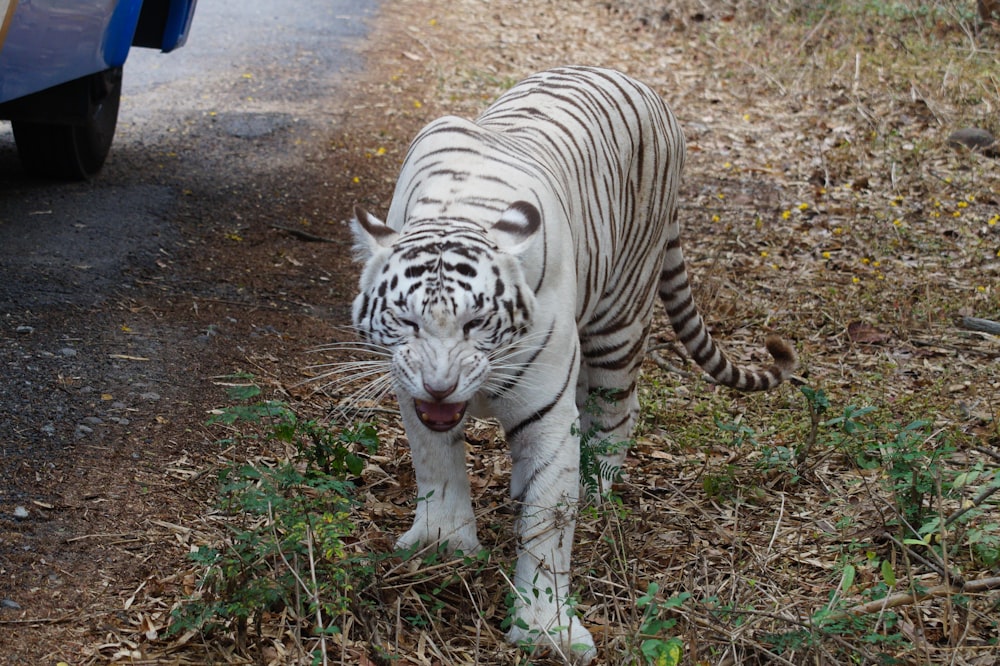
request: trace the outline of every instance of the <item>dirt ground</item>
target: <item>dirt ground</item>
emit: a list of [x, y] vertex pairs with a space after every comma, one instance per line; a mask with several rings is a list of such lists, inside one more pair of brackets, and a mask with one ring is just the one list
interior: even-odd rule
[[[16, 174], [12, 146], [2, 155], [12, 174], [3, 184], [5, 190], [32, 197], [37, 224], [5, 250], [31, 258], [31, 268], [18, 272], [15, 260], [3, 267], [0, 404], [3, 437], [0, 446], [0, 664], [102, 663], [132, 660], [145, 651], [132, 638], [144, 638], [143, 621], [174, 574], [188, 570], [186, 526], [211, 503], [220, 448], [205, 424], [209, 410], [227, 401], [215, 378], [242, 370], [264, 377], [280, 393], [282, 380], [295, 384], [310, 361], [306, 351], [327, 340], [347, 319], [355, 282], [342, 225], [359, 195], [349, 188], [354, 175], [375, 179], [369, 160], [344, 138], [358, 132], [345, 103], [326, 104], [322, 133], [299, 119], [296, 99], [283, 114], [224, 112], [167, 119], [154, 137], [120, 140], [134, 130], [126, 113], [119, 119], [119, 140], [106, 168], [94, 183], [55, 185], [31, 182]], [[77, 206], [95, 191], [106, 193], [98, 210], [87, 210], [58, 240], [44, 223], [53, 209]], [[225, 161], [212, 178], [186, 163], [195, 152]], [[156, 210], [170, 191], [183, 193], [166, 220], [151, 220], [142, 203]], [[253, 71], [259, 80], [282, 71], [267, 59]], [[61, 242], [81, 249], [70, 267], [58, 249]], [[263, 97], [257, 86], [240, 70], [235, 85]], [[321, 235], [330, 242], [310, 242], [279, 227]], [[117, 236], [113, 256], [100, 254], [107, 238]], [[115, 196], [131, 187], [129, 200]]]
[[[366, 74], [336, 106], [341, 123], [319, 138], [309, 159], [244, 189], [221, 191], [192, 182], [167, 253], [127, 276], [130, 286], [81, 325], [72, 309], [51, 322], [8, 316], [4, 324], [5, 400], [15, 421], [50, 423], [28, 456], [5, 453], [0, 541], [0, 662], [12, 664], [197, 663], [219, 653], [163, 637], [168, 612], [194, 579], [187, 552], [199, 543], [215, 492], [215, 470], [242, 454], [219, 446], [219, 432], [204, 425], [209, 410], [226, 405], [224, 375], [251, 372], [270, 395], [319, 416], [335, 398], [302, 385], [323, 343], [345, 339], [356, 279], [345, 222], [355, 202], [383, 214], [408, 140], [424, 122], [445, 113], [472, 116], [507, 86], [536, 69], [563, 63], [599, 63], [627, 70], [662, 90], [686, 127], [691, 161], [684, 187], [687, 242], [702, 304], [726, 345], [744, 360], [759, 361], [764, 329], [775, 329], [796, 342], [811, 380], [844, 404], [860, 391], [903, 415], [921, 391], [946, 396], [932, 417], [963, 432], [982, 449], [1000, 453], [996, 420], [999, 390], [996, 337], [966, 335], [952, 324], [961, 315], [999, 318], [1000, 227], [987, 221], [1000, 207], [995, 161], [952, 151], [943, 141], [949, 130], [974, 121], [977, 110], [923, 98], [919, 86], [886, 99], [876, 91], [899, 82], [876, 65], [841, 63], [837, 80], [813, 82], [807, 70], [783, 71], [780, 58], [810, 51], [808, 40], [838, 41], [833, 18], [813, 18], [814, 33], [750, 34], [728, 54], [717, 49], [733, 22], [755, 18], [721, 3], [435, 2], [403, 0], [386, 3], [374, 29]], [[653, 368], [646, 399], [663, 398], [678, 420], [646, 423], [632, 462], [637, 468], [622, 495], [635, 512], [625, 520], [582, 527], [577, 551], [589, 601], [615, 599], [616, 588], [666, 577], [739, 603], [753, 586], [768, 600], [744, 624], [776, 621], [782, 610], [825, 597], [837, 584], [838, 544], [851, 539], [883, 554], [887, 544], [866, 531], [871, 499], [841, 487], [837, 468], [826, 458], [806, 485], [792, 488], [767, 471], [748, 502], [727, 503], [702, 483], [706, 468], [737, 469], [743, 462], [724, 447], [679, 442], [685, 416], [707, 392], [720, 415], [754, 414], [756, 428], [800, 411], [793, 390], [756, 401], [718, 397], [711, 389], [673, 388]], [[906, 620], [923, 647], [905, 654], [901, 663], [940, 663], [944, 652], [957, 663], [991, 664], [995, 662], [996, 591], [953, 627], [957, 610], [935, 606]], [[429, 647], [420, 631], [398, 631], [399, 663], [513, 663], [494, 625], [480, 643]], [[694, 663], [762, 663], [774, 657], [736, 623], [725, 644], [695, 612], [683, 626]], [[359, 518], [364, 540], [386, 546], [406, 523], [410, 488], [403, 453], [387, 469], [400, 483], [365, 493], [377, 505]], [[477, 482], [477, 508], [496, 507], [504, 493], [503, 449], [484, 446], [475, 470], [498, 470]], [[628, 639], [614, 628], [627, 614], [611, 601], [587, 617], [609, 664]], [[620, 553], [601, 550], [611, 530], [620, 529], [623, 579], [600, 584], [602, 566]], [[962, 217], [948, 233], [915, 228], [935, 210], [932, 200]], [[854, 149], [871, 131], [901, 137], [893, 144], [866, 143], [869, 170], [861, 172]], [[877, 224], [901, 231], [891, 240], [865, 232]], [[389, 424], [383, 441], [399, 452], [401, 439]], [[971, 578], [997, 576], [995, 566], [966, 571]], [[102, 365], [82, 367], [82, 354], [101, 355]], [[283, 663], [274, 650], [257, 655], [262, 663]], [[887, 39], [875, 28], [857, 44]], [[820, 649], [814, 663], [841, 663]], [[830, 507], [820, 500], [840, 494], [846, 503]], [[789, 580], [799, 587], [789, 596], [778, 584]], [[985, 49], [997, 49], [996, 36], [982, 38]], [[797, 437], [768, 431], [769, 442]], [[834, 528], [845, 515], [857, 528]]]

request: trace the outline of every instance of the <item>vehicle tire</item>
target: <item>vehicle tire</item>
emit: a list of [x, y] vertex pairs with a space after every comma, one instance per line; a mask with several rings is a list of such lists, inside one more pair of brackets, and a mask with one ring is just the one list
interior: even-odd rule
[[[76, 94], [86, 94], [84, 118], [73, 124], [12, 120], [12, 129], [20, 160], [25, 169], [33, 176], [67, 180], [84, 180], [96, 174], [102, 166], [110, 150], [116, 128], [122, 83], [122, 67], [117, 67], [85, 77], [87, 85], [81, 86]], [[81, 100], [66, 100], [67, 105], [79, 105]]]

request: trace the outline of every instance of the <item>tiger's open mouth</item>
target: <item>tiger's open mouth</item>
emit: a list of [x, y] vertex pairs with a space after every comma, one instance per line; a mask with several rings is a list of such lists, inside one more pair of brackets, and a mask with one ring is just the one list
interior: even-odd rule
[[450, 430], [461, 422], [467, 408], [468, 402], [452, 403], [429, 402], [414, 398], [414, 406], [417, 414], [421, 421], [427, 428], [439, 432], [444, 432]]

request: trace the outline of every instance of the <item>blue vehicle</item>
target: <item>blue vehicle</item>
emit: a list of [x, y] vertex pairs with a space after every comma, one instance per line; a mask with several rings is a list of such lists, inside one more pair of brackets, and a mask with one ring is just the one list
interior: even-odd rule
[[197, 0], [0, 0], [0, 119], [10, 120], [20, 161], [31, 175], [63, 179], [86, 179], [98, 172], [108, 155], [116, 126], [122, 83], [122, 70], [131, 46], [149, 47], [168, 52], [186, 43]]

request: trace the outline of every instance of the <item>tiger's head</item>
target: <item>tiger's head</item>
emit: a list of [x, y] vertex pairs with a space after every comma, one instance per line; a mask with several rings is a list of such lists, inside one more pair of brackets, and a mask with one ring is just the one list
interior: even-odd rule
[[[516, 380], [515, 358], [532, 322], [535, 309], [535, 295], [525, 280], [520, 258], [540, 228], [539, 210], [525, 202], [515, 202], [487, 229], [466, 221], [443, 219], [411, 219], [400, 233], [357, 207], [353, 226], [357, 258], [366, 262], [360, 281], [360, 292], [353, 303], [353, 322], [362, 339], [392, 354], [392, 375], [402, 400], [404, 393], [412, 397], [412, 408], [426, 428], [444, 433], [461, 423], [470, 400], [482, 390], [491, 395], [502, 395]], [[400, 409], [408, 409], [401, 399]]]

